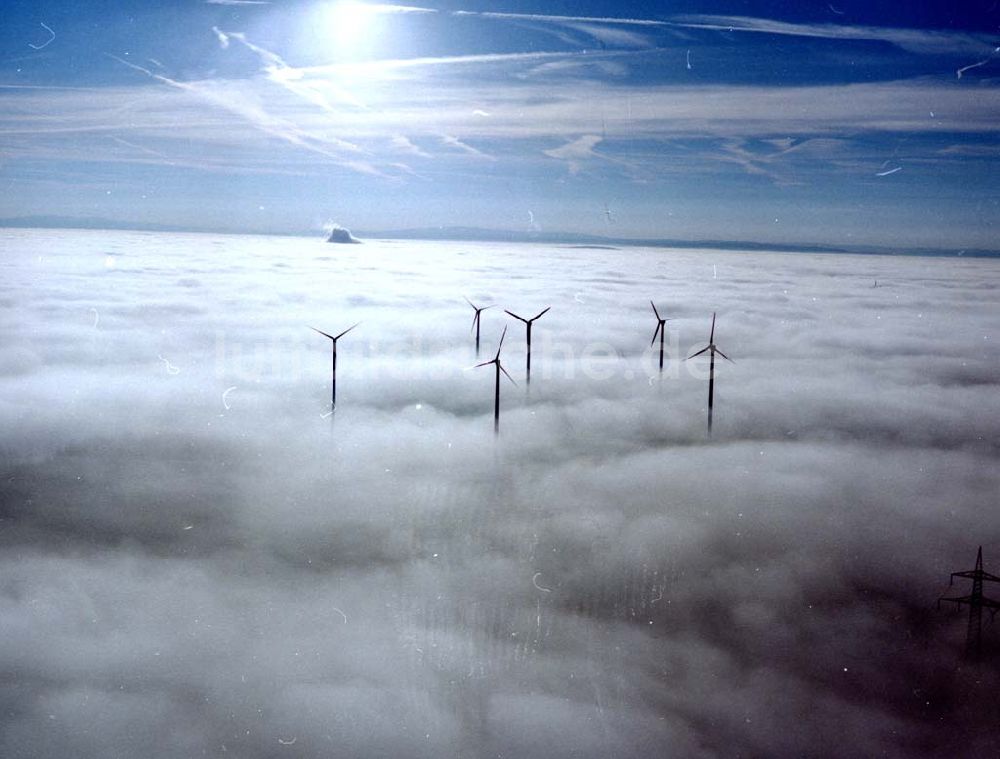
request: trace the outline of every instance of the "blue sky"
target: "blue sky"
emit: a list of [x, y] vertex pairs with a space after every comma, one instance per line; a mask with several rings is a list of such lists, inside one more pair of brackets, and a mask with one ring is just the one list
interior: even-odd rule
[[329, 2], [191, 2], [6, 2], [0, 37], [0, 180], [5, 185], [0, 218], [42, 214], [233, 231], [301, 233], [334, 221], [359, 230], [463, 226], [653, 237], [992, 248], [1000, 212], [1000, 2], [955, 3], [886, 3], [675, 2], [440, 2], [370, 5]]

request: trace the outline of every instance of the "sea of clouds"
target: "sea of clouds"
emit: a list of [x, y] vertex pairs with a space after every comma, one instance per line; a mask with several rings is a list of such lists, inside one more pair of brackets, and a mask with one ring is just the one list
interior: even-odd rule
[[[0, 271], [0, 753], [5, 757], [472, 757], [987, 756], [1000, 752], [999, 630], [985, 618], [986, 661], [975, 666], [962, 658], [967, 616], [934, 607], [937, 596], [968, 594], [968, 580], [948, 588], [950, 572], [971, 569], [981, 544], [988, 569], [1000, 574], [1000, 400], [1000, 267], [992, 260], [385, 241], [343, 247], [308, 239], [120, 232], [4, 230]], [[717, 364], [714, 436], [706, 436], [707, 359], [681, 360], [706, 345], [713, 310], [719, 314], [715, 342], [735, 361]], [[501, 434], [492, 434], [493, 368], [472, 366], [492, 358], [506, 323], [502, 360], [518, 384], [502, 382]], [[330, 344], [308, 326], [335, 334], [361, 321], [339, 344], [338, 411], [329, 415]], [[550, 305], [533, 333], [532, 382], [524, 382], [524, 327], [502, 311], [531, 315]], [[668, 318], [666, 367], [657, 373], [650, 298]], [[466, 297], [495, 307], [483, 312], [481, 356], [476, 357]]]

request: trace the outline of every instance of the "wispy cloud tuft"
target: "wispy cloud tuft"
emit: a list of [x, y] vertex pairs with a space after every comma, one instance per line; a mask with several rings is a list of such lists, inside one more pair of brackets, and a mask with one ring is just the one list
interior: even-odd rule
[[567, 59], [543, 63], [517, 76], [521, 78], [529, 78], [533, 76], [542, 76], [556, 74], [569, 74], [577, 72], [588, 72], [615, 77], [621, 77], [627, 75], [629, 69], [627, 65], [621, 62], [604, 59], [591, 60], [575, 59]]
[[567, 23], [568, 27], [576, 31], [589, 35], [603, 44], [612, 46], [641, 48], [653, 46], [648, 36], [628, 30], [591, 23]]
[[230, 42], [229, 35], [222, 31], [217, 27], [213, 26], [212, 31], [215, 35], [222, 49], [228, 49]]
[[454, 136], [445, 135], [440, 138], [441, 142], [444, 146], [454, 148], [470, 156], [477, 158], [493, 161], [497, 160], [496, 157], [486, 153], [463, 142]]
[[390, 142], [393, 150], [398, 153], [402, 153], [424, 158], [431, 158], [430, 154], [420, 148], [416, 145], [408, 138], [402, 135], [396, 135], [391, 138]]
[[593, 149], [603, 139], [596, 135], [585, 135], [558, 148], [543, 151], [547, 156], [568, 162], [570, 173], [575, 174], [581, 170], [583, 161], [597, 156]]

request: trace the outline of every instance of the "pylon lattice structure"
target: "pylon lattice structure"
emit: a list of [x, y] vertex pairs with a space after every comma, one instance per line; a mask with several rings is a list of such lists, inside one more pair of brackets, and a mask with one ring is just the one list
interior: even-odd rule
[[977, 659], [982, 655], [982, 613], [983, 607], [989, 609], [992, 619], [1000, 608], [1000, 603], [983, 595], [983, 585], [984, 581], [1000, 582], [1000, 578], [983, 570], [982, 547], [980, 546], [978, 552], [975, 569], [970, 571], [955, 572], [951, 574], [950, 585], [956, 577], [973, 579], [973, 585], [971, 594], [958, 597], [942, 597], [938, 599], [938, 608], [942, 600], [959, 606], [968, 605], [970, 609], [967, 632], [965, 653], [968, 658]]

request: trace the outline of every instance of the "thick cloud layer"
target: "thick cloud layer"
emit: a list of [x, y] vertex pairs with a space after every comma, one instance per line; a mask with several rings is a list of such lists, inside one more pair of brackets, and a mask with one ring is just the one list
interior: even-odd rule
[[[954, 571], [970, 569], [982, 543], [988, 570], [1000, 570], [997, 457], [998, 271], [995, 261], [370, 241], [345, 247], [298, 239], [125, 233], [4, 231], [0, 363], [0, 542], [0, 754], [6, 757], [196, 756], [523, 757], [986, 755], [996, 754], [998, 630], [985, 623], [986, 662], [973, 666], [962, 659], [966, 617], [935, 609]], [[465, 295], [484, 305], [482, 361], [491, 358], [505, 322], [504, 364], [519, 384], [503, 383], [501, 437], [492, 437], [493, 369], [477, 368]], [[717, 345], [736, 362], [717, 365], [715, 435], [705, 436], [707, 363], [679, 360], [704, 346], [713, 310], [718, 311]], [[362, 321], [339, 345], [338, 412], [328, 416], [330, 343], [307, 326], [335, 334]], [[524, 381], [524, 327], [501, 312], [533, 313], [553, 307], [535, 326], [531, 388]], [[649, 341], [655, 326], [650, 297], [667, 317], [667, 363], [661, 379]]]

